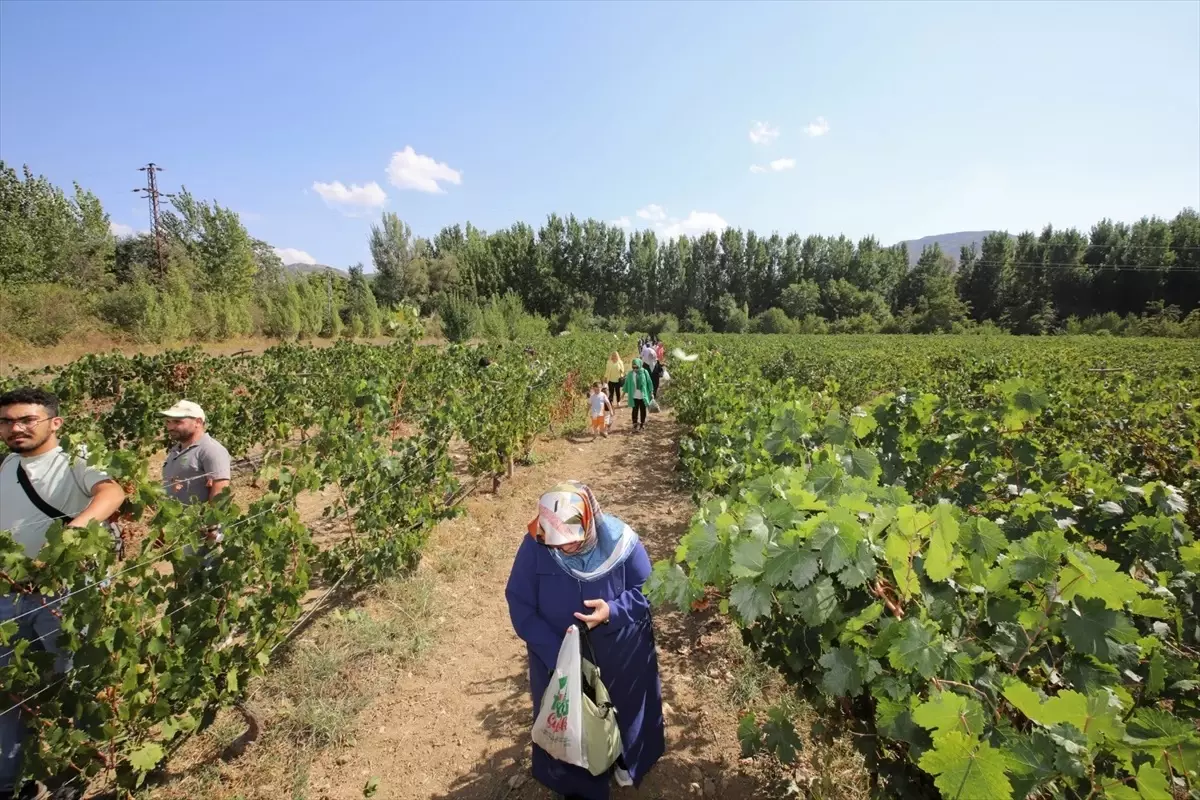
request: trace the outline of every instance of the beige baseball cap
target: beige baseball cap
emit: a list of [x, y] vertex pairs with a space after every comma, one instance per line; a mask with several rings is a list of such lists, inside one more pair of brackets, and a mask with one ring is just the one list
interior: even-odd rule
[[192, 418], [204, 421], [206, 417], [204, 410], [197, 403], [186, 400], [181, 400], [169, 408], [159, 413], [163, 416], [173, 418]]

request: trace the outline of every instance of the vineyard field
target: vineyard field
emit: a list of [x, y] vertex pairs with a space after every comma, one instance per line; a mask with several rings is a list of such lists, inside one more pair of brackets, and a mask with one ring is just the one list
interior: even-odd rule
[[[577, 374], [583, 365], [602, 362], [612, 341], [545, 341], [534, 350], [517, 347], [424, 347], [408, 339], [385, 347], [344, 343], [326, 349], [284, 345], [252, 357], [209, 357], [194, 349], [153, 356], [89, 356], [67, 366], [17, 374], [0, 382], [0, 390], [36, 382], [53, 390], [62, 400], [63, 448], [79, 451], [123, 485], [129, 498], [121, 514], [127, 550], [119, 559], [107, 531], [94, 523], [89, 530], [53, 528], [37, 560], [30, 560], [9, 535], [0, 534], [0, 580], [51, 607], [62, 622], [61, 646], [74, 655], [65, 675], [52, 671], [53, 657], [29, 639], [15, 638], [16, 622], [0, 625], [2, 710], [22, 709], [34, 721], [35, 741], [24, 750], [27, 776], [68, 775], [129, 788], [139, 785], [181, 737], [206, 725], [220, 707], [236, 702], [279, 647], [331, 598], [414, 568], [432, 525], [456, 512], [461, 499], [479, 484], [493, 490], [549, 424], [567, 421], [578, 406]], [[156, 474], [165, 435], [159, 411], [185, 396], [207, 409], [210, 431], [234, 456], [238, 489], [223, 502], [185, 507], [168, 497]], [[225, 538], [206, 564], [203, 532], [219, 525]], [[309, 527], [301, 521], [300, 504], [324, 506], [320, 523]]]
[[656, 564], [649, 591], [656, 602], [703, 608], [714, 603], [742, 629], [743, 638], [820, 712], [812, 731], [797, 731], [783, 714], [743, 718], [739, 734], [746, 754], [768, 749], [787, 762], [802, 745], [815, 754], [835, 735], [849, 734], [865, 758], [874, 792], [887, 797], [1000, 798], [1200, 797], [1200, 672], [1198, 497], [1200, 489], [1200, 348], [1186, 343], [1082, 338], [1026, 339], [963, 337], [699, 337], [691, 342], [696, 359], [672, 365], [671, 401], [685, 430], [679, 463], [700, 507], [673, 560]]

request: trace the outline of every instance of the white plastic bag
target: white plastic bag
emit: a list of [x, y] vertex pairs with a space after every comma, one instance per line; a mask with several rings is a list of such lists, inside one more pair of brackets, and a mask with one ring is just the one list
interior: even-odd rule
[[581, 663], [579, 632], [575, 626], [571, 626], [566, 633], [558, 655], [558, 660], [542, 699], [541, 706], [532, 731], [533, 741], [555, 759], [587, 769], [588, 765], [583, 745]]
[[666, 368], [664, 368], [660, 377], [660, 383], [668, 383], [672, 380], [669, 372]]

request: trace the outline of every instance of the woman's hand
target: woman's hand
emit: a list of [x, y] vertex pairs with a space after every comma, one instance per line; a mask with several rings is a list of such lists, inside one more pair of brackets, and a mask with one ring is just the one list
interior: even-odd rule
[[588, 608], [593, 610], [591, 614], [586, 615], [581, 612], [577, 612], [573, 615], [579, 620], [585, 622], [590, 630], [600, 624], [607, 622], [610, 617], [610, 611], [608, 603], [604, 599], [584, 600], [584, 605]]

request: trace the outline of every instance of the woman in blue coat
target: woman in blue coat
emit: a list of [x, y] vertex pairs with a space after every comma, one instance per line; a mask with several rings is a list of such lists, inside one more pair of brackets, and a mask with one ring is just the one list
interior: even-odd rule
[[603, 514], [589, 488], [579, 483], [567, 481], [541, 496], [538, 511], [518, 551], [505, 592], [515, 633], [527, 643], [533, 712], [531, 722], [535, 719], [567, 629], [578, 620], [587, 623], [601, 675], [615, 705], [624, 753], [610, 774], [593, 776], [588, 770], [556, 760], [534, 744], [532, 775], [545, 786], [569, 799], [608, 800], [611, 780], [623, 785], [638, 784], [664, 752], [665, 741], [660, 682], [648, 601], [640, 590], [652, 571], [649, 557], [633, 529], [615, 517]]

